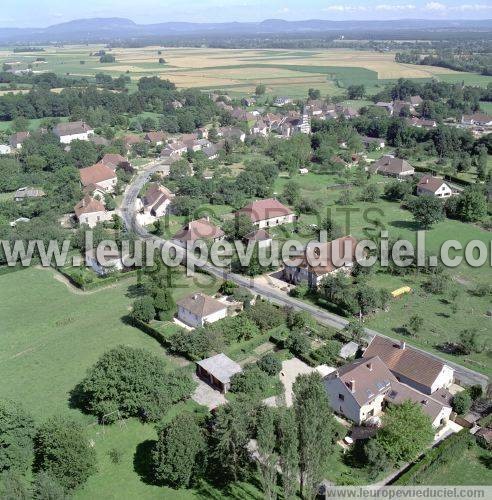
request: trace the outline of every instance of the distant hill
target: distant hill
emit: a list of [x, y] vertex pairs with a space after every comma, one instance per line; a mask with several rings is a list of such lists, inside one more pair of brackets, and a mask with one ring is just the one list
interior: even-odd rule
[[384, 31], [417, 30], [483, 31], [488, 32], [492, 31], [492, 20], [427, 20], [411, 19], [384, 21], [339, 21], [321, 20], [287, 21], [280, 19], [270, 19], [255, 23], [251, 22], [205, 23], [168, 22], [144, 25], [137, 24], [130, 19], [120, 18], [94, 18], [90, 19], [80, 19], [54, 25], [44, 28], [0, 28], [0, 43], [33, 43], [108, 42], [115, 40], [143, 39], [149, 37], [158, 37], [167, 38], [183, 36], [231, 35], [256, 35], [300, 33], [323, 33], [347, 31], [380, 32]]

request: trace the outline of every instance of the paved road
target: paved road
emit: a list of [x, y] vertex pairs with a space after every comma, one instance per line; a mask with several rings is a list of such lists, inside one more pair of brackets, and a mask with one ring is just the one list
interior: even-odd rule
[[[309, 313], [321, 323], [340, 330], [348, 323], [346, 319], [312, 305], [289, 296], [280, 290], [260, 283], [255, 279], [229, 272], [225, 269], [218, 268], [210, 264], [205, 264], [202, 268], [216, 277], [232, 281], [239, 285], [247, 288], [251, 291], [279, 305], [289, 306]], [[141, 189], [148, 181], [151, 175], [158, 171], [163, 171], [166, 175], [169, 171], [170, 160], [165, 160], [161, 162], [155, 162], [147, 166], [146, 170], [138, 174], [132, 183], [127, 189], [124, 195], [121, 208], [122, 216], [127, 227], [143, 239], [151, 240], [167, 251], [174, 251], [184, 258], [186, 253], [185, 249], [170, 241], [162, 239], [151, 234], [143, 227], [137, 223], [135, 209], [135, 203]], [[488, 377], [472, 370], [416, 347], [411, 346], [452, 367], [455, 371], [455, 375], [462, 383], [471, 385], [478, 384], [485, 388], [488, 384]], [[366, 329], [367, 340], [371, 339], [376, 335], [391, 338], [371, 329]], [[189, 261], [194, 262], [193, 257], [188, 256]]]

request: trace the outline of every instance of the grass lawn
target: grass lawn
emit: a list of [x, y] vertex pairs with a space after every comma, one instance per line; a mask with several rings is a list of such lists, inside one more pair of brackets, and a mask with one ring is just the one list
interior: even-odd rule
[[432, 472], [426, 479], [426, 485], [442, 485], [471, 486], [480, 485], [489, 486], [491, 483], [491, 475], [492, 451], [488, 451], [475, 444], [470, 448], [464, 451], [464, 453], [456, 457]]
[[[105, 351], [120, 344], [144, 348], [166, 358], [170, 368], [176, 366], [156, 341], [120, 320], [128, 312], [132, 299], [128, 292], [129, 281], [89, 294], [73, 293], [65, 284], [55, 280], [53, 271], [31, 268], [0, 275], [0, 282], [0, 397], [21, 401], [39, 423], [55, 414], [70, 414], [86, 425], [89, 437], [94, 443], [98, 460], [98, 471], [83, 488], [75, 493], [76, 499], [105, 498], [184, 499], [195, 498], [205, 492], [213, 498], [223, 498], [223, 494], [212, 486], [203, 483], [198, 490], [174, 490], [149, 484], [146, 479], [149, 446], [156, 437], [155, 426], [132, 419], [109, 426], [96, 425], [94, 417], [81, 414], [78, 410], [69, 408], [69, 392], [85, 375], [86, 371]], [[253, 484], [239, 483], [230, 486], [230, 494], [262, 499], [261, 493]], [[183, 411], [205, 411], [191, 400], [171, 407], [165, 419], [169, 419]], [[181, 278], [181, 286], [176, 287], [176, 298], [200, 287], [197, 281]], [[120, 456], [118, 463], [114, 463], [108, 453], [115, 449]], [[217, 286], [204, 283], [206, 292]], [[208, 277], [200, 276], [201, 282]]]
[[[46, 120], [48, 118], [41, 118], [37, 119], [30, 119], [29, 122], [29, 130], [33, 132], [37, 130], [41, 127], [42, 122]], [[12, 121], [0, 121], [0, 131], [6, 131], [10, 130]], [[56, 119], [60, 121], [61, 122], [66, 122], [68, 121], [68, 117], [57, 117]]]
[[492, 114], [492, 102], [488, 102], [482, 101], [480, 103], [480, 107], [484, 112], [488, 114]]

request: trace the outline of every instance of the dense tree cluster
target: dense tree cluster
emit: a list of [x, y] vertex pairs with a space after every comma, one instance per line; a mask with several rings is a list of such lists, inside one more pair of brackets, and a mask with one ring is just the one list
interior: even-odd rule
[[162, 417], [172, 404], [188, 398], [194, 389], [194, 384], [189, 375], [182, 372], [170, 372], [162, 359], [146, 350], [123, 346], [119, 346], [102, 355], [98, 362], [90, 369], [87, 376], [76, 389], [74, 396], [81, 407], [86, 411], [95, 415], [103, 422], [110, 423], [119, 419], [133, 416], [138, 417], [146, 421], [157, 421]]

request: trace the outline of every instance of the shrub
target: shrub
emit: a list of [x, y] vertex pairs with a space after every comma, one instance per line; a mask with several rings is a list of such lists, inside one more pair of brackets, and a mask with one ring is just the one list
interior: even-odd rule
[[246, 311], [247, 317], [257, 325], [262, 332], [279, 326], [284, 323], [285, 316], [280, 309], [267, 301], [259, 300], [254, 305]]
[[279, 359], [275, 355], [268, 353], [261, 358], [257, 363], [258, 367], [263, 371], [269, 375], [274, 376], [278, 374], [282, 370], [282, 365]]
[[266, 388], [270, 385], [270, 381], [268, 375], [257, 366], [253, 365], [249, 365], [241, 372], [236, 374], [232, 377], [230, 391], [234, 393], [243, 393], [253, 397], [258, 397], [262, 395]]
[[323, 346], [311, 352], [311, 358], [318, 364], [330, 364], [328, 365], [336, 364], [339, 359], [339, 353], [342, 346], [341, 342], [333, 339], [325, 342]]
[[471, 409], [472, 399], [468, 391], [462, 391], [454, 396], [452, 402], [452, 406], [454, 411], [459, 414], [465, 414]]
[[145, 323], [148, 323], [155, 318], [156, 312], [154, 305], [154, 299], [150, 296], [145, 296], [138, 299], [134, 303], [133, 308], [131, 313], [131, 317]]
[[305, 356], [310, 350], [310, 343], [306, 335], [298, 331], [292, 331], [289, 335], [285, 341], [285, 346], [293, 355], [298, 356]]

